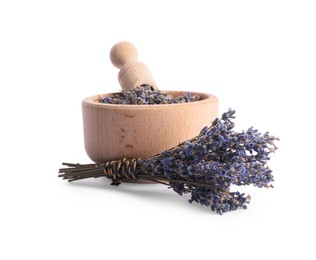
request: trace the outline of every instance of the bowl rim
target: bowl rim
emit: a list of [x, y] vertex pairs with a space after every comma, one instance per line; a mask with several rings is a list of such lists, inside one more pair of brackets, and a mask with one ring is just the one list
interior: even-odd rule
[[154, 110], [170, 108], [189, 106], [194, 106], [201, 105], [209, 103], [217, 102], [219, 100], [218, 99], [215, 95], [207, 93], [201, 92], [184, 91], [174, 90], [175, 91], [169, 90], [165, 90], [163, 91], [171, 94], [174, 93], [182, 93], [189, 92], [193, 94], [197, 94], [201, 96], [202, 98], [201, 100], [192, 102], [188, 102], [172, 104], [164, 104], [142, 105], [119, 104], [113, 104], [101, 103], [97, 102], [99, 96], [103, 97], [104, 96], [115, 94], [120, 92], [106, 93], [87, 97], [82, 101], [82, 105], [109, 109], [126, 110]]

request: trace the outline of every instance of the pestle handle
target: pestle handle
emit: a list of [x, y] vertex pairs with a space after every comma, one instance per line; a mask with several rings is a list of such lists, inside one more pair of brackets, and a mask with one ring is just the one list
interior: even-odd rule
[[149, 85], [156, 89], [157, 87], [155, 82], [147, 66], [143, 63], [137, 61], [138, 53], [136, 47], [132, 43], [125, 41], [121, 41], [123, 42], [119, 42], [113, 46], [110, 52], [110, 60], [114, 66], [120, 69], [118, 76], [119, 82], [123, 91], [130, 91], [136, 87], [142, 85]]

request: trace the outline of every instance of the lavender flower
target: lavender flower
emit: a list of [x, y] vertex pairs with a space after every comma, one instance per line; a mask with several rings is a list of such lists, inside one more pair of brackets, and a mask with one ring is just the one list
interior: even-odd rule
[[[238, 133], [233, 130], [234, 124], [232, 120], [236, 111], [230, 109], [229, 111], [223, 114], [221, 119], [217, 119], [213, 122], [212, 126], [203, 128], [200, 133], [196, 138], [189, 140], [174, 148], [164, 152], [150, 159], [139, 162], [143, 166], [138, 169], [138, 173], [145, 172], [154, 172], [156, 176], [164, 175], [175, 181], [169, 184], [177, 193], [181, 195], [189, 190], [191, 194], [190, 202], [198, 202], [206, 206], [210, 206], [212, 210], [221, 213], [241, 208], [246, 208], [245, 204], [249, 203], [250, 197], [238, 192], [230, 192], [231, 185], [253, 185], [257, 187], [272, 187], [273, 177], [272, 172], [266, 164], [269, 159], [269, 154], [277, 149], [273, 142], [278, 139], [268, 134], [270, 133], [260, 134], [257, 130], [250, 128], [246, 131]], [[211, 189], [186, 185], [179, 186], [176, 181], [182, 178], [193, 183], [205, 183], [217, 188], [215, 191]]]
[[71, 181], [85, 178], [106, 176], [113, 180], [113, 184], [118, 185], [123, 179], [144, 179], [166, 184], [180, 195], [187, 193], [191, 195], [189, 202], [196, 202], [211, 208], [211, 210], [220, 214], [241, 208], [245, 209], [250, 200], [250, 196], [239, 192], [232, 192], [230, 189], [232, 185], [240, 186], [247, 185], [252, 185], [256, 187], [271, 187], [274, 180], [271, 169], [267, 166], [270, 153], [277, 149], [273, 141], [280, 140], [267, 133], [262, 134], [252, 128], [240, 133], [234, 131], [234, 110], [230, 109], [219, 118], [215, 119], [211, 126], [203, 128], [198, 136], [182, 143], [175, 147], [147, 159], [124, 159], [91, 166], [67, 164], [71, 169], [60, 169], [60, 176]]

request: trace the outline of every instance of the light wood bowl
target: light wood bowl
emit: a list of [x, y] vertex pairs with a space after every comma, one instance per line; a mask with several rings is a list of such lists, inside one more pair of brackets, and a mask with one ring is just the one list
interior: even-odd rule
[[[195, 102], [176, 104], [150, 105], [119, 105], [99, 103], [98, 96], [94, 96], [84, 99], [82, 103], [84, 134], [85, 149], [90, 159], [96, 163], [100, 163], [111, 160], [125, 158], [148, 158], [167, 149], [171, 148], [199, 134], [199, 133], [204, 126], [209, 126], [218, 114], [218, 100], [216, 96], [205, 93], [195, 93], [201, 95], [201, 100]], [[176, 91], [167, 91], [170, 95], [177, 96], [184, 92]], [[99, 95], [103, 98], [114, 93], [109, 94]]]

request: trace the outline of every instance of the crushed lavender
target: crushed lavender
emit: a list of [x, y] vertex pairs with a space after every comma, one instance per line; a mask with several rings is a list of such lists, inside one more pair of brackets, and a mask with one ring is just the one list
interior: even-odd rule
[[151, 86], [147, 85], [142, 85], [134, 89], [134, 90], [126, 92], [116, 93], [111, 96], [103, 98], [99, 97], [99, 102], [103, 103], [114, 104], [144, 105], [165, 104], [173, 104], [189, 102], [199, 101], [201, 96], [188, 92], [183, 93], [177, 97], [174, 97], [166, 92], [158, 90], [154, 90]]

